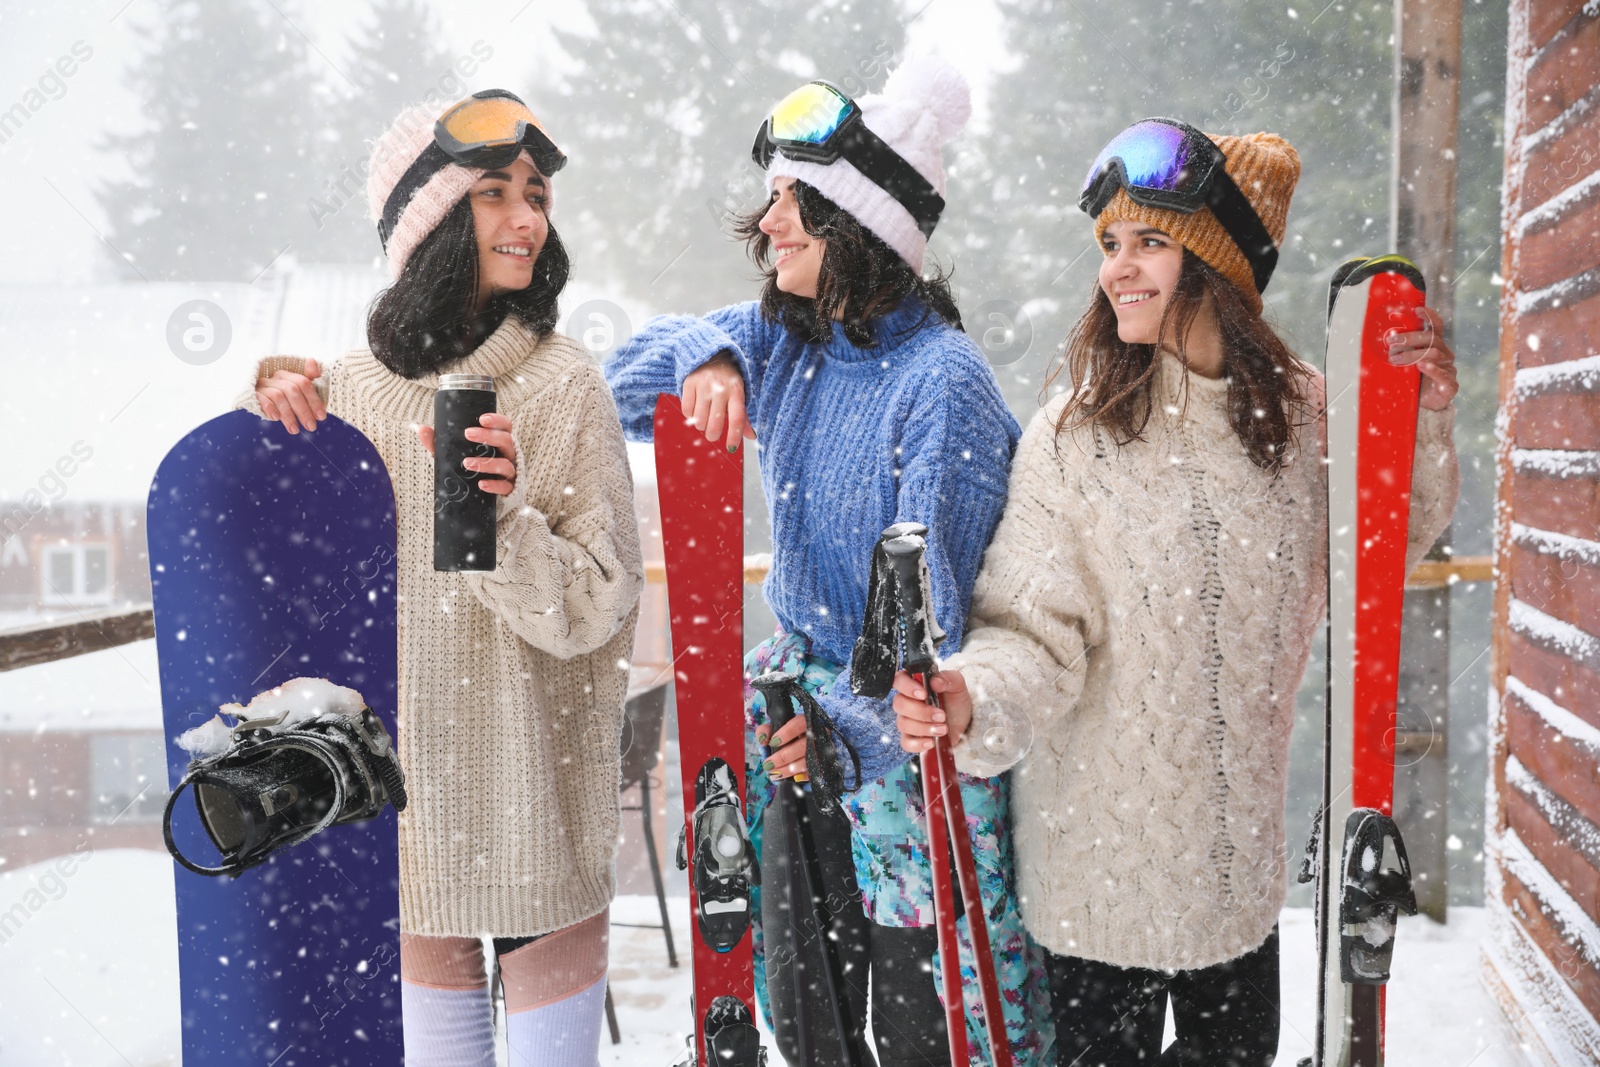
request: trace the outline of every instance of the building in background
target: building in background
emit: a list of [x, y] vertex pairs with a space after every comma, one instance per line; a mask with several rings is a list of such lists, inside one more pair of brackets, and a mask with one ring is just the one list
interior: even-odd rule
[[1484, 954], [1485, 978], [1530, 1051], [1548, 1064], [1600, 1063], [1600, 5], [1593, 0], [1512, 0], [1507, 90], [1498, 488], [1492, 750], [1487, 829], [1486, 900], [1492, 922]]

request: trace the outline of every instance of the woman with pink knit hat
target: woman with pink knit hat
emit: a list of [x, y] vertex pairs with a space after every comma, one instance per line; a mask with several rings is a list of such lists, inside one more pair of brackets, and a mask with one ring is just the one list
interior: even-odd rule
[[[662, 316], [647, 323], [605, 368], [629, 436], [648, 440], [658, 394], [677, 394], [701, 431], [733, 450], [754, 437], [772, 526], [773, 566], [762, 589], [781, 629], [746, 655], [747, 677], [780, 671], [796, 675], [810, 703], [785, 726], [772, 730], [761, 694], [747, 689], [747, 819], [766, 874], [757, 905], [758, 990], [783, 1058], [800, 1063], [800, 1007], [811, 1016], [807, 1063], [902, 1066], [949, 1063], [945, 1017], [931, 965], [960, 967], [972, 986], [965, 998], [972, 1063], [987, 1063], [987, 1030], [1003, 1028], [1019, 1065], [1049, 1063], [1050, 1030], [1039, 958], [1021, 928], [1012, 882], [1003, 778], [963, 781], [962, 790], [974, 835], [983, 908], [969, 906], [957, 929], [964, 940], [971, 916], [987, 914], [1003, 993], [1005, 1019], [983, 1021], [967, 944], [961, 961], [938, 960], [921, 793], [893, 733], [890, 704], [851, 693], [849, 661], [865, 615], [870, 559], [882, 529], [902, 520], [926, 525], [934, 611], [950, 649], [960, 646], [971, 583], [1003, 505], [1007, 470], [1019, 430], [986, 359], [965, 333], [945, 274], [924, 270], [928, 240], [946, 205], [942, 148], [962, 130], [971, 111], [968, 85], [953, 65], [928, 58], [909, 60], [891, 74], [882, 92], [856, 100], [824, 81], [804, 84], [778, 103], [758, 131], [752, 155], [765, 174], [769, 200], [739, 220], [738, 232], [766, 277], [759, 299], [699, 316]], [[791, 863], [782, 829], [767, 826], [775, 784], [805, 771], [826, 737], [846, 757], [836, 783], [813, 761], [805, 806], [814, 839], [828, 925], [790, 914], [781, 874]], [[819, 976], [839, 966], [843, 1041]], [[869, 983], [875, 1048], [865, 1041]]]
[[[395, 485], [400, 613], [399, 749], [411, 802], [400, 818], [401, 992], [408, 1066], [491, 1067], [495, 1062], [493, 1011], [481, 939], [492, 939], [506, 1003], [511, 1064], [595, 1065], [606, 991], [608, 906], [614, 894], [622, 709], [643, 574], [625, 446], [611, 395], [584, 348], [555, 331], [558, 298], [569, 274], [567, 254], [549, 220], [555, 174], [567, 162], [524, 103], [508, 91], [477, 92], [439, 115], [408, 109], [378, 141], [368, 175], [369, 202], [395, 283], [375, 299], [368, 317], [368, 344], [325, 369], [314, 360], [277, 357], [263, 361], [241, 405], [306, 433], [330, 412], [362, 429], [382, 455]], [[488, 572], [436, 571], [432, 565], [434, 398], [442, 373], [492, 376], [499, 408], [464, 435], [498, 454], [464, 461], [497, 500], [497, 568]]]
[[[921, 687], [902, 674], [896, 706], [903, 747], [918, 753], [948, 733], [960, 769], [990, 775], [1011, 767], [973, 743], [995, 724], [1022, 715], [1034, 722], [1034, 746], [1016, 766], [1013, 824], [1024, 923], [1046, 950], [1061, 1063], [1267, 1066], [1278, 1049], [1278, 917], [1286, 893], [1284, 809], [1293, 702], [1324, 612], [1327, 558], [1322, 375], [1295, 357], [1260, 315], [1301, 165], [1292, 145], [1271, 133], [1220, 137], [1159, 117], [1131, 125], [1094, 160], [1080, 198], [1105, 256], [1088, 307], [1067, 339], [1063, 364], [1074, 382], [1034, 417], [1018, 449], [1005, 513], [975, 585], [969, 641], [933, 682], [944, 712], [925, 706]], [[1414, 564], [1449, 521], [1459, 482], [1451, 435], [1456, 375], [1438, 312], [1422, 309], [1427, 329], [1391, 337], [1391, 361], [1417, 364], [1423, 375], [1407, 557]], [[1177, 1042], [1161, 1049], [1168, 997], [1172, 1003]]]

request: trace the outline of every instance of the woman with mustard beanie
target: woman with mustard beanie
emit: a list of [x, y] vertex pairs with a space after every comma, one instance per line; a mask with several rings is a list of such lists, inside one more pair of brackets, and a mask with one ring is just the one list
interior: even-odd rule
[[[331, 411], [370, 437], [394, 479], [400, 624], [398, 746], [411, 803], [400, 817], [400, 975], [406, 1063], [412, 1067], [491, 1067], [496, 1062], [494, 1018], [482, 939], [491, 939], [504, 993], [511, 1065], [595, 1065], [605, 999], [609, 905], [614, 894], [622, 712], [643, 574], [625, 444], [610, 392], [584, 347], [556, 332], [557, 302], [568, 275], [567, 254], [549, 220], [554, 174], [567, 162], [524, 103], [508, 91], [488, 89], [438, 114], [409, 108], [377, 142], [368, 175], [369, 205], [395, 281], [372, 303], [368, 344], [323, 370], [315, 360], [278, 357], [262, 361], [240, 405], [309, 433]], [[495, 384], [498, 411], [464, 434], [499, 454], [464, 462], [483, 476], [474, 489], [497, 497], [497, 568], [488, 572], [437, 571], [432, 565], [434, 401], [442, 373], [489, 376]]]
[[[919, 752], [948, 731], [959, 768], [980, 775], [1006, 770], [971, 742], [994, 721], [1020, 715], [1034, 721], [1035, 743], [1015, 769], [1012, 819], [1023, 921], [1046, 951], [1061, 1063], [1270, 1065], [1278, 1047], [1278, 916], [1286, 894], [1284, 809], [1293, 702], [1325, 607], [1327, 554], [1322, 376], [1291, 353], [1260, 314], [1301, 164], [1293, 146], [1273, 134], [1217, 137], [1169, 119], [1145, 119], [1111, 142], [1092, 166], [1081, 197], [1105, 257], [1088, 307], [1067, 339], [1063, 364], [1074, 384], [1033, 418], [1016, 453], [1006, 510], [975, 586], [967, 643], [932, 684], [943, 697], [943, 715], [923, 705], [921, 688], [902, 674], [896, 706], [903, 747]], [[1456, 375], [1439, 314], [1424, 308], [1425, 329], [1391, 338], [1391, 359], [1423, 372], [1407, 560], [1418, 561], [1450, 519], [1460, 480], [1451, 435]], [[1178, 1039], [1164, 1054], [1160, 1046], [1169, 996]]]

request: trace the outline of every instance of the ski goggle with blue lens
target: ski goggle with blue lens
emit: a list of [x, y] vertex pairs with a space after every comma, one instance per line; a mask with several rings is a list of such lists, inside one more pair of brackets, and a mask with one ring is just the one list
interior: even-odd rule
[[843, 158], [907, 209], [925, 238], [933, 232], [944, 207], [944, 200], [931, 183], [866, 125], [859, 105], [836, 86], [824, 81], [813, 81], [796, 89], [780, 101], [760, 127], [752, 149], [752, 158], [764, 171], [778, 152], [790, 159], [827, 166]]
[[1098, 154], [1085, 179], [1078, 202], [1080, 209], [1097, 219], [1120, 187], [1135, 204], [1189, 215], [1208, 207], [1249, 262], [1258, 292], [1264, 291], [1278, 259], [1278, 249], [1251, 204], [1227, 173], [1225, 155], [1205, 133], [1176, 119], [1153, 117], [1138, 121], [1114, 137]]

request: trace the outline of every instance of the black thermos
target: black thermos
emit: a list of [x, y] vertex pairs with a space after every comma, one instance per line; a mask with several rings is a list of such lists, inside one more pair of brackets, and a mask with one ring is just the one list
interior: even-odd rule
[[479, 489], [480, 472], [465, 468], [462, 461], [469, 457], [493, 458], [499, 453], [488, 445], [469, 441], [464, 435], [466, 428], [480, 426], [480, 416], [496, 411], [496, 394], [492, 377], [467, 374], [445, 374], [440, 376], [434, 404], [435, 458], [433, 541], [435, 571], [493, 571], [496, 566], [496, 496]]

